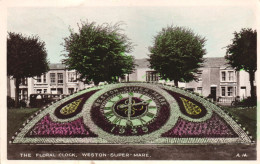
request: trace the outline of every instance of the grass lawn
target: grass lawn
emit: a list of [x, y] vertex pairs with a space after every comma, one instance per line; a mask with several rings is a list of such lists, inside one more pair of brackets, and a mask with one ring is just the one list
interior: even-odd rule
[[249, 108], [244, 108], [226, 107], [222, 107], [225, 109], [234, 116], [235, 119], [244, 127], [245, 127], [248, 132], [249, 132], [251, 136], [252, 134], [253, 140], [257, 141], [256, 140], [257, 122], [257, 107]]
[[7, 114], [7, 137], [8, 141], [9, 141], [16, 131], [20, 128], [21, 128], [22, 124], [34, 113], [38, 110], [40, 109], [38, 108], [11, 108], [13, 109], [8, 109]]
[[[14, 134], [31, 115], [38, 110], [40, 109], [38, 108], [18, 108], [16, 109], [8, 109], [7, 116], [7, 121], [8, 121], [7, 125], [8, 133], [7, 131], [8, 142]], [[240, 123], [247, 129], [252, 136], [255, 141], [256, 139], [256, 117], [257, 119], [256, 112], [256, 107], [252, 108], [246, 108], [242, 109], [240, 108], [222, 107], [225, 109], [233, 115], [238, 121]]]

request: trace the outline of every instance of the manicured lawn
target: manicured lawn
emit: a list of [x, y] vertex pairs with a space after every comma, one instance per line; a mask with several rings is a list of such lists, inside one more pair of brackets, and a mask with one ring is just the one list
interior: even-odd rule
[[235, 119], [238, 120], [239, 123], [248, 130], [248, 131], [252, 136], [254, 141], [255, 140], [256, 140], [257, 121], [257, 109], [256, 107], [250, 108], [242, 108], [226, 107], [222, 107], [225, 109], [234, 116]]
[[40, 109], [38, 108], [11, 108], [13, 109], [8, 109], [7, 116], [7, 136], [8, 142], [14, 134], [30, 116], [38, 110]]

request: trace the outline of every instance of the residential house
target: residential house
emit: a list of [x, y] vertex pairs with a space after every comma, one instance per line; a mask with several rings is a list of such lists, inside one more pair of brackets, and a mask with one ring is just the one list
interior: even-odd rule
[[[82, 89], [86, 87], [84, 83], [78, 80], [78, 76], [79, 76], [75, 70], [67, 70], [65, 66], [65, 65], [59, 63], [57, 64], [50, 64], [49, 66], [50, 70], [46, 73], [40, 76], [37, 76], [33, 78], [27, 78], [21, 79], [21, 83], [19, 87], [19, 99], [22, 100], [28, 100], [30, 94], [37, 93], [61, 94], [70, 94]], [[8, 77], [8, 89], [7, 93], [11, 98], [15, 98], [15, 79]]]
[[[215, 101], [222, 103], [230, 103], [235, 100], [236, 97], [240, 97], [240, 100], [250, 96], [250, 89], [249, 76], [247, 72], [243, 71], [236, 71], [228, 65], [226, 60], [222, 57], [214, 57], [212, 58], [205, 58], [203, 65], [204, 66], [200, 68], [201, 72], [197, 75], [199, 79], [186, 83], [178, 83], [179, 87], [185, 88], [192, 91], [196, 92], [206, 97], [210, 97]], [[170, 84], [175, 84], [171, 81], [160, 80], [159, 74], [154, 70], [149, 68], [149, 63], [147, 59], [136, 59], [135, 64], [137, 65], [133, 73], [126, 76], [126, 80], [131, 81], [141, 81], [165, 83]]]

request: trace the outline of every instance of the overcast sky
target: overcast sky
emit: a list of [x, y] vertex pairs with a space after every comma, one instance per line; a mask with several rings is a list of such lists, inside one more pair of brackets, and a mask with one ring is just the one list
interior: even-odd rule
[[50, 7], [11, 7], [7, 9], [7, 30], [11, 32], [17, 32], [29, 35], [38, 35], [46, 44], [46, 48], [48, 53], [48, 57], [51, 63], [59, 63], [64, 56], [61, 56], [63, 49], [62, 42], [63, 44], [63, 38], [69, 36], [69, 25], [77, 31], [77, 24], [82, 20], [94, 21], [98, 24], [107, 23], [115, 23], [119, 21], [123, 21], [126, 24], [120, 27], [124, 29], [124, 32], [136, 46], [131, 54], [135, 56], [135, 58], [145, 58], [149, 52], [147, 47], [152, 46], [154, 36], [164, 27], [168, 25], [182, 26], [190, 28], [196, 33], [206, 38], [207, 40], [205, 47], [207, 51], [206, 57], [223, 57], [225, 54], [225, 49], [224, 47], [231, 43], [234, 31], [239, 31], [243, 28], [256, 28], [255, 10], [249, 6], [239, 6], [235, 5], [221, 6], [213, 6], [200, 7], [196, 6], [171, 6], [167, 7], [161, 6], [123, 6], [113, 7], [109, 6], [105, 7]]

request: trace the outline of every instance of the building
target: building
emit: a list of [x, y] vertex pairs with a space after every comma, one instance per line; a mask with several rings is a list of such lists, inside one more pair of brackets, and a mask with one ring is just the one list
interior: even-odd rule
[[[78, 80], [79, 76], [75, 70], [67, 70], [63, 64], [50, 64], [49, 66], [50, 70], [47, 73], [40, 76], [37, 76], [33, 78], [27, 78], [21, 79], [21, 83], [19, 87], [19, 99], [22, 100], [28, 100], [30, 95], [30, 94], [37, 93], [61, 94], [70, 94], [82, 89], [86, 87], [84, 83]], [[8, 83], [7, 81], [8, 87], [7, 95], [14, 99], [15, 97], [15, 79], [8, 77]]]
[[234, 101], [235, 97], [239, 96], [239, 73], [229, 66], [224, 58], [205, 58], [205, 60], [201, 69], [200, 67], [201, 73], [200, 72], [199, 77], [198, 81], [194, 81], [187, 83], [186, 84], [186, 88], [193, 91], [198, 93], [204, 96], [212, 98], [214, 101], [223, 102], [229, 102]]
[[[235, 100], [236, 97], [240, 97], [240, 100], [250, 96], [250, 91], [249, 74], [243, 70], [238, 72], [228, 65], [226, 60], [222, 57], [215, 57], [213, 58], [205, 58], [202, 69], [200, 68], [201, 72], [198, 75], [198, 81], [192, 81], [187, 83], [183, 83], [179, 82], [179, 86], [198, 93], [203, 96], [211, 98], [215, 101], [222, 103], [230, 103]], [[170, 84], [174, 84], [173, 82], [169, 81], [160, 80], [160, 78], [157, 72], [149, 68], [149, 62], [145, 59], [136, 59], [135, 65], [137, 65], [133, 73], [125, 77], [129, 81], [147, 81], [151, 82], [151, 81]]]
[[[222, 103], [230, 103], [235, 100], [236, 97], [240, 97], [241, 100], [250, 96], [250, 90], [249, 75], [246, 71], [241, 71], [237, 72], [227, 64], [226, 60], [222, 56], [217, 58], [205, 58], [200, 74], [198, 74], [198, 80], [187, 83], [178, 82], [179, 87], [185, 88], [192, 91], [199, 93], [203, 96], [211, 98], [215, 101]], [[65, 65], [61, 64], [50, 64], [50, 70], [45, 74], [32, 78], [28, 78], [22, 79], [20, 86], [19, 97], [20, 100], [28, 100], [30, 94], [37, 93], [66, 94], [70, 94], [87, 87], [84, 83], [77, 80], [79, 76], [75, 70], [70, 71], [65, 68]], [[149, 63], [147, 59], [136, 59], [135, 62], [136, 66], [133, 73], [125, 76], [125, 79], [121, 79], [121, 81], [139, 81], [154, 82], [165, 83], [174, 85], [175, 84], [171, 81], [160, 80], [159, 74], [154, 70], [149, 68]], [[8, 78], [8, 86], [7, 93], [11, 98], [15, 98], [15, 79]]]

